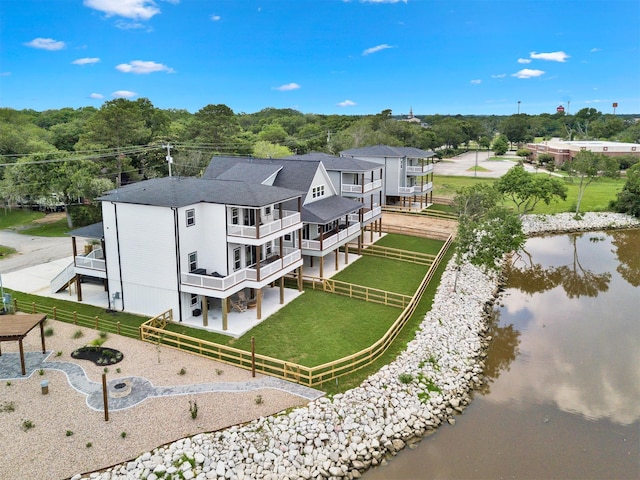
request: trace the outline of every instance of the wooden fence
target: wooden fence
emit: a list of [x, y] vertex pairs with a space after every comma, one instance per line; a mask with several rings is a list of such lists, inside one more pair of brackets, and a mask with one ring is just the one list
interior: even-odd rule
[[415, 310], [423, 294], [451, 243], [453, 237], [449, 236], [414, 294], [401, 313], [382, 338], [369, 347], [349, 356], [316, 367], [308, 367], [258, 354], [253, 355], [249, 352], [169, 331], [165, 327], [171, 319], [171, 312], [166, 312], [151, 319], [140, 326], [140, 338], [149, 342], [187, 351], [246, 369], [255, 368], [255, 371], [310, 386], [316, 386], [370, 365], [382, 355], [396, 338]]
[[[412, 227], [388, 225], [382, 224], [382, 232], [387, 233], [394, 233], [404, 235], [414, 236], [445, 241], [451, 236], [449, 233]], [[367, 225], [365, 230], [370, 230], [372, 225]]]
[[411, 296], [401, 294], [350, 283], [340, 281], [327, 278], [303, 275], [303, 284], [313, 290], [320, 289], [328, 293], [332, 293], [370, 302], [400, 308], [405, 308], [411, 300]]
[[75, 311], [68, 311], [55, 307], [38, 305], [34, 302], [19, 301], [14, 298], [14, 310], [31, 313], [44, 313], [50, 318], [72, 324], [129, 337], [139, 338], [139, 327], [123, 324], [119, 321], [112, 319], [102, 317], [80, 314]]
[[416, 252], [371, 244], [362, 249], [361, 252], [363, 255], [367, 255], [392, 259], [412, 263], [429, 266], [432, 264], [437, 255]]

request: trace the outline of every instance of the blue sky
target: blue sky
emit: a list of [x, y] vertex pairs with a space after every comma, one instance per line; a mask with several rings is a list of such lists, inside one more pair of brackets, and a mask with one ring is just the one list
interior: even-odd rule
[[149, 98], [156, 107], [184, 109], [194, 112], [209, 104], [225, 104], [237, 112], [253, 113], [268, 107], [296, 109], [304, 113], [360, 115], [391, 109], [394, 114], [449, 114], [497, 114], [554, 112], [561, 103], [573, 113], [587, 106], [612, 114], [612, 102], [618, 102], [616, 113], [640, 113], [640, 2], [634, 0], [158, 0], [1, 0], [0, 5], [0, 107], [41, 110], [92, 105], [98, 107], [111, 98]]

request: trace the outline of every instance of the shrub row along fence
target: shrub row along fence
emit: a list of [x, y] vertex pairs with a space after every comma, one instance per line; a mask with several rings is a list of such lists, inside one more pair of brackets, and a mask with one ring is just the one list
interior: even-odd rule
[[68, 311], [55, 307], [39, 305], [33, 302], [20, 301], [14, 298], [14, 311], [19, 311], [31, 313], [42, 313], [53, 319], [76, 325], [125, 336], [135, 338], [139, 338], [139, 327], [123, 324], [118, 320], [95, 316], [80, 314], [75, 311]]
[[349, 356], [321, 365], [313, 367], [304, 366], [274, 358], [199, 339], [171, 331], [172, 313], [169, 311], [151, 319], [140, 326], [140, 338], [145, 341], [187, 351], [229, 364], [313, 387], [335, 379], [367, 366], [379, 358], [391, 345], [414, 312], [426, 288], [451, 244], [452, 236], [448, 237], [419, 286], [398, 317], [382, 338], [369, 347]]

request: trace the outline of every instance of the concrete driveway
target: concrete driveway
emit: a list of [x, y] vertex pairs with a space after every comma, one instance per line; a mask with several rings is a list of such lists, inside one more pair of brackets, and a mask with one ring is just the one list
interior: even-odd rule
[[[450, 176], [463, 176], [493, 178], [497, 178], [503, 175], [513, 166], [518, 162], [519, 157], [512, 155], [507, 155], [500, 157], [500, 160], [490, 160], [489, 158], [494, 157], [493, 152], [481, 151], [477, 152], [468, 152], [455, 157], [451, 159], [442, 160], [434, 165], [434, 173], [437, 175]], [[530, 165], [525, 163], [525, 171], [534, 172], [534, 168]], [[473, 169], [477, 164], [482, 171], [475, 172]]]

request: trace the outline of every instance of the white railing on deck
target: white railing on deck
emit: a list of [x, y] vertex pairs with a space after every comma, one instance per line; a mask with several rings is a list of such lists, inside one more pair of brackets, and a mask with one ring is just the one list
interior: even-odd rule
[[68, 266], [52, 279], [50, 283], [51, 293], [56, 293], [75, 276], [75, 267], [73, 262], [68, 265]]
[[102, 249], [95, 249], [88, 254], [83, 256], [79, 255], [75, 257], [75, 266], [81, 268], [85, 268], [99, 271], [103, 272], [106, 271], [106, 265]]
[[285, 212], [285, 213], [282, 219], [278, 219], [262, 224], [259, 229], [260, 235], [257, 237], [257, 232], [258, 230], [256, 226], [251, 226], [235, 224], [227, 224], [227, 234], [230, 236], [242, 237], [246, 238], [262, 238], [297, 223], [300, 223], [301, 219], [299, 212]]
[[347, 193], [365, 193], [380, 187], [382, 186], [382, 181], [383, 180], [379, 179], [372, 182], [369, 182], [363, 185], [355, 184], [342, 184], [342, 192]]
[[360, 222], [355, 222], [345, 229], [341, 230], [330, 236], [323, 238], [322, 242], [319, 240], [307, 240], [303, 239], [301, 243], [303, 249], [320, 251], [321, 249], [327, 249], [350, 236], [360, 232], [361, 226]]

